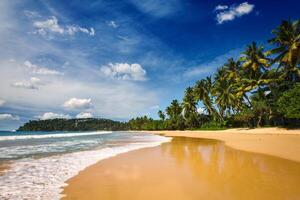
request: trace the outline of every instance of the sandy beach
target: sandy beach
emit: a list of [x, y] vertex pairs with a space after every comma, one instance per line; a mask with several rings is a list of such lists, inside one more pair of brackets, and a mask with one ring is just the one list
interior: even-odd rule
[[176, 136], [180, 136], [197, 138], [201, 138], [214, 139], [224, 141], [226, 145], [236, 149], [258, 153], [270, 155], [279, 157], [295, 161], [300, 162], [300, 130], [289, 130], [281, 128], [258, 128], [256, 129], [232, 129], [216, 131], [154, 131], [151, 133], [159, 134], [172, 137]]
[[162, 144], [158, 147], [141, 149], [109, 158], [89, 167], [68, 181], [68, 186], [64, 188], [65, 199], [109, 199], [113, 200], [122, 199], [217, 199], [249, 199], [250, 195], [252, 199], [300, 199], [300, 193], [298, 189], [300, 183], [300, 136], [298, 130], [288, 130], [272, 128], [254, 130], [233, 129], [222, 131], [157, 131], [152, 133], [175, 137], [171, 142]]

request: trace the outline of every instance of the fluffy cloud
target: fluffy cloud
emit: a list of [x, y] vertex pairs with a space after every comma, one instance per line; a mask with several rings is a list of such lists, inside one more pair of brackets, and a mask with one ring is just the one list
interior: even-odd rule
[[25, 61], [24, 64], [29, 69], [31, 73], [41, 75], [62, 75], [64, 74], [60, 72], [55, 70], [49, 69], [45, 67], [38, 66], [34, 64], [33, 64], [29, 61]]
[[19, 116], [14, 116], [10, 114], [0, 114], [0, 120], [19, 120], [20, 119]]
[[0, 100], [0, 106], [2, 106], [7, 102], [5, 100], [1, 99]]
[[59, 118], [60, 119], [68, 119], [72, 117], [69, 115], [63, 114], [59, 114], [51, 112], [47, 112], [45, 113], [41, 116], [38, 116], [38, 118], [42, 120], [53, 119]]
[[222, 12], [219, 12], [216, 17], [218, 24], [221, 24], [227, 21], [231, 21], [238, 17], [248, 14], [253, 11], [254, 7], [254, 5], [247, 2], [245, 2], [235, 6], [237, 5], [232, 5], [228, 8], [229, 7], [225, 8], [225, 6], [220, 6], [220, 5], [215, 8], [217, 10], [222, 10]]
[[123, 80], [146, 81], [146, 71], [142, 68], [140, 64], [135, 64], [137, 63], [132, 64], [124, 63], [114, 63], [116, 64], [109, 63], [108, 65], [104, 66], [101, 67], [101, 72], [105, 75], [114, 79]]
[[64, 107], [68, 109], [86, 109], [90, 107], [92, 105], [91, 100], [92, 99], [84, 99], [72, 98], [70, 99], [63, 104]]
[[85, 118], [92, 118], [93, 117], [92, 113], [84, 112], [78, 114], [77, 113], [76, 118], [80, 119]]
[[73, 35], [78, 32], [86, 33], [87, 34], [91, 36], [95, 36], [95, 32], [94, 28], [89, 28], [91, 29], [84, 28], [77, 25], [67, 25], [64, 27], [60, 25], [59, 24], [57, 18], [54, 16], [50, 17], [50, 18], [43, 21], [35, 21], [33, 24], [33, 25], [36, 29], [35, 33], [38, 34], [42, 35], [46, 35], [47, 33], [51, 33], [64, 34]]

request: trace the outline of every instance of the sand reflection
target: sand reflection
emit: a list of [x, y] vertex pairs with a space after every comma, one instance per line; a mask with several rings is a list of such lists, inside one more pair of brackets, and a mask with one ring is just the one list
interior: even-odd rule
[[68, 195], [66, 199], [108, 199], [112, 200], [121, 199], [142, 200], [159, 199], [185, 200], [188, 199], [234, 199], [300, 199], [300, 164], [295, 162], [290, 161], [270, 156], [246, 152], [233, 149], [226, 146], [221, 142], [213, 140], [176, 137], [170, 143], [166, 143], [158, 147], [145, 149], [123, 154], [107, 160], [100, 162], [84, 171], [74, 178], [69, 181], [69, 186], [65, 189], [64, 193]]

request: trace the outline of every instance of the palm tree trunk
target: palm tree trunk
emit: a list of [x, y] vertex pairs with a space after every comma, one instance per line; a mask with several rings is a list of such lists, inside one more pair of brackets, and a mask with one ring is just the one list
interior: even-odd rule
[[261, 127], [260, 122], [261, 124], [262, 116], [260, 113], [257, 124], [257, 127]]
[[246, 94], [244, 94], [244, 98], [246, 99], [250, 106], [251, 107], [252, 107], [252, 103], [251, 102]]

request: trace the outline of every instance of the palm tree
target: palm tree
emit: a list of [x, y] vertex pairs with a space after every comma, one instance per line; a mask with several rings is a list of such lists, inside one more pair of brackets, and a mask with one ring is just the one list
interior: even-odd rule
[[193, 89], [194, 95], [196, 99], [196, 101], [202, 101], [204, 105], [206, 110], [207, 110], [208, 114], [214, 118], [216, 117], [216, 112], [213, 106], [211, 94], [212, 86], [212, 82], [211, 77], [207, 77], [206, 79], [203, 79], [196, 82], [196, 84]]
[[276, 36], [268, 41], [277, 47], [269, 51], [270, 54], [275, 54], [277, 55], [274, 60], [274, 64], [276, 62], [279, 64], [278, 69], [284, 68], [283, 73], [284, 77], [286, 77], [291, 80], [299, 80], [300, 76], [300, 71], [299, 67], [300, 61], [300, 19], [293, 22], [284, 20], [279, 27], [271, 32]]
[[[228, 112], [233, 111], [233, 112], [239, 110], [245, 105], [243, 101], [243, 97], [238, 95], [237, 96], [238, 90], [237, 90], [241, 85], [241, 65], [240, 60], [236, 61], [232, 58], [230, 58], [217, 72], [215, 75], [215, 80], [213, 89], [213, 93], [216, 97], [215, 101], [219, 108], [221, 117], [222, 116], [224, 116], [224, 111], [227, 109]], [[244, 98], [247, 99], [246, 93], [242, 93], [244, 94]]]
[[237, 61], [236, 62], [233, 58], [229, 58], [227, 62], [228, 63], [225, 63], [223, 67], [226, 72], [224, 75], [226, 77], [223, 77], [229, 81], [239, 82], [240, 78], [241, 64], [239, 60]]
[[191, 114], [191, 113], [195, 113], [197, 109], [197, 103], [194, 96], [193, 89], [192, 87], [188, 87], [187, 89], [186, 87], [185, 94], [183, 100], [182, 107], [183, 105], [184, 115], [185, 117]]
[[163, 121], [165, 120], [165, 115], [163, 111], [159, 110], [158, 113], [159, 118]]
[[196, 126], [197, 122], [197, 104], [196, 100], [194, 96], [193, 88], [192, 87], [188, 87], [187, 89], [186, 87], [185, 93], [182, 104], [183, 110], [183, 116], [187, 125], [189, 128], [193, 128]]
[[182, 115], [182, 108], [178, 100], [174, 100], [170, 103], [172, 104], [166, 108], [166, 112], [169, 117], [169, 120], [166, 121], [169, 123], [169, 128], [174, 129], [183, 129], [184, 127], [184, 123]]
[[243, 52], [242, 56], [240, 59], [240, 61], [244, 62], [242, 64], [245, 74], [244, 75], [250, 79], [256, 79], [261, 78], [262, 74], [262, 71], [265, 71], [268, 66], [269, 68], [269, 60], [264, 52], [263, 53], [264, 48], [261, 46], [258, 47], [255, 42], [251, 42], [253, 43], [247, 47], [245, 52]]
[[224, 67], [219, 70], [218, 71], [215, 77], [215, 79], [214, 86], [212, 92], [215, 97], [215, 103], [218, 105], [219, 109], [219, 115], [222, 121], [223, 121], [224, 115], [226, 110], [229, 112], [234, 109], [237, 105], [237, 99], [235, 95], [233, 94], [235, 93], [234, 88], [234, 83], [225, 78], [229, 76], [227, 76], [226, 68]]
[[182, 113], [182, 108], [179, 103], [178, 100], [174, 100], [170, 103], [172, 104], [168, 107], [167, 106], [166, 112], [170, 119], [178, 118]]
[[266, 76], [267, 74], [267, 69], [270, 65], [270, 60], [267, 56], [268, 54], [263, 52], [264, 48], [261, 46], [257, 46], [255, 42], [254, 42], [250, 45], [248, 45], [247, 49], [242, 54], [242, 58], [241, 56], [240, 60], [242, 63], [242, 67], [240, 75], [241, 77], [240, 81], [239, 86], [237, 89], [237, 93], [236, 93], [238, 97], [244, 97], [248, 102], [251, 107], [251, 102], [250, 102], [246, 93], [254, 90], [255, 89], [268, 84], [274, 80], [270, 79]]

